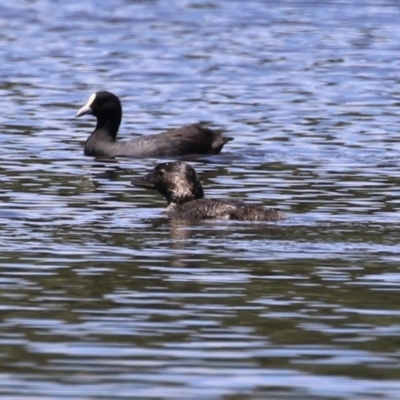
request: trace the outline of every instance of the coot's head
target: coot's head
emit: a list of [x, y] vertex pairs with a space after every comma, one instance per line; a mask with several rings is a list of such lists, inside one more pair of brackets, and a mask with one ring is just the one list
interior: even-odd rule
[[199, 199], [204, 197], [203, 189], [195, 171], [190, 165], [183, 161], [159, 163], [152, 171], [140, 178], [132, 180], [132, 184], [141, 187], [157, 189], [161, 195], [165, 197], [168, 203], [168, 205], [172, 203], [178, 205], [195, 199]]
[[85, 105], [77, 111], [76, 118], [88, 114], [97, 117], [97, 125], [96, 130], [106, 127], [108, 128], [112, 136], [116, 136], [122, 117], [122, 107], [119, 98], [111, 92], [103, 91], [99, 91], [91, 95]]

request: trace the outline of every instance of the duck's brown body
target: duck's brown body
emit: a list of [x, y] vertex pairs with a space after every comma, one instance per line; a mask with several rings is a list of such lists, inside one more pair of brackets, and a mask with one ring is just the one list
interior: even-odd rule
[[226, 219], [241, 220], [264, 221], [278, 221], [286, 218], [285, 215], [275, 210], [266, 208], [260, 205], [248, 204], [240, 201], [232, 200], [224, 200], [206, 199], [200, 182], [194, 169], [189, 164], [179, 161], [159, 164], [150, 172], [139, 179], [133, 180], [132, 183], [137, 186], [156, 189], [166, 198], [168, 205], [166, 211], [169, 217], [173, 218], [190, 219]]

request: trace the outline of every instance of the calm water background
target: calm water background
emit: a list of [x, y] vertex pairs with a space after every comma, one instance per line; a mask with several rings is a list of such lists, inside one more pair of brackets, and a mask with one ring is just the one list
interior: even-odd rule
[[[210, 0], [108, 1], [2, 0], [0, 6], [1, 179], [0, 194], [0, 397], [12, 399], [178, 399], [300, 399], [400, 399], [400, 229], [399, 225], [400, 3], [396, 0], [345, 0], [223, 1]], [[130, 186], [130, 180], [152, 167], [158, 159], [97, 160], [83, 156], [82, 145], [95, 124], [91, 116], [75, 121], [74, 116], [92, 92], [104, 88], [121, 96], [125, 113], [119, 139], [201, 121], [235, 138], [220, 156], [202, 158], [192, 163], [200, 174], [208, 197], [238, 197], [286, 211], [290, 219], [279, 225], [219, 221], [188, 224], [169, 221], [163, 216], [164, 200], [157, 194]]]

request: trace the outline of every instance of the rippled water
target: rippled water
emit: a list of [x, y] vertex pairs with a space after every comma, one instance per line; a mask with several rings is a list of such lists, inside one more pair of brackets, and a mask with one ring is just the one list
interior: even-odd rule
[[[14, 399], [129, 399], [219, 398], [224, 399], [304, 398], [311, 399], [398, 399], [400, 391], [400, 272], [399, 183], [400, 5], [396, 0], [319, 1], [287, 0], [279, 2], [194, 0], [158, 1], [3, 1], [0, 5], [0, 87], [2, 102], [0, 143], [2, 150], [0, 202], [0, 397]], [[83, 143], [94, 126], [93, 118], [73, 119], [91, 93], [104, 88], [121, 96], [125, 113], [119, 138], [149, 134], [193, 122], [203, 122], [235, 138], [220, 155], [193, 160], [208, 197], [236, 197], [274, 207], [288, 214], [288, 220], [279, 224], [214, 221], [186, 223], [170, 221], [161, 213], [166, 203], [158, 194], [131, 186], [130, 181], [157, 163], [157, 159], [98, 160], [83, 156]]]

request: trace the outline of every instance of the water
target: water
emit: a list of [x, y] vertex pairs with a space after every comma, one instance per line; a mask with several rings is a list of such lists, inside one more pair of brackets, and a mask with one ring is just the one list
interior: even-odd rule
[[[5, 399], [177, 399], [281, 399], [399, 399], [400, 271], [399, 186], [398, 161], [400, 86], [399, 81], [400, 5], [397, 1], [230, 1], [179, 0], [173, 1], [3, 1], [0, 6], [0, 90], [3, 110], [0, 114], [2, 161], [0, 169], [0, 396]], [[193, 160], [208, 197], [238, 198], [276, 208], [288, 214], [288, 220], [279, 224], [214, 221], [187, 223], [169, 221], [162, 213], [165, 203], [158, 194], [131, 186], [129, 181], [153, 167], [157, 159], [98, 160], [83, 156], [83, 144], [95, 123], [90, 117], [77, 120], [73, 117], [92, 92], [104, 88], [121, 96], [124, 113], [119, 139], [154, 133], [191, 122], [203, 122], [235, 138], [220, 155]]]

